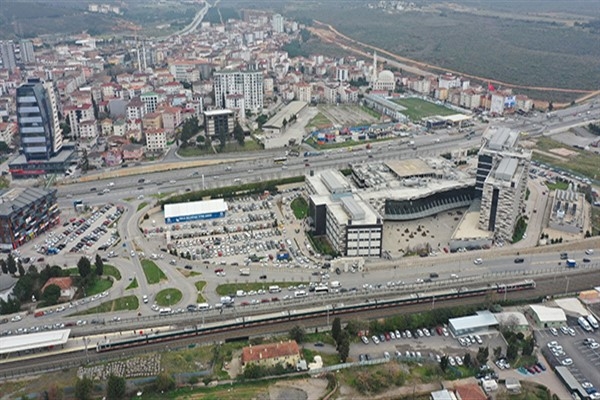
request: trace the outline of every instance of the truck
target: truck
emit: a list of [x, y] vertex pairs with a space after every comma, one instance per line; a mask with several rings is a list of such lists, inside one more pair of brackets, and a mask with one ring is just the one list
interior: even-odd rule
[[585, 317], [582, 316], [578, 318], [578, 322], [582, 329], [589, 332], [593, 332], [593, 330], [588, 321]]
[[250, 274], [250, 268], [240, 268], [240, 270], [239, 271], [241, 276], [249, 276]]
[[592, 328], [597, 329], [599, 328], [599, 324], [595, 317], [591, 314], [587, 316], [587, 318], [588, 322]]
[[566, 262], [567, 267], [569, 268], [573, 268], [577, 267], [577, 262], [573, 259], [568, 259]]

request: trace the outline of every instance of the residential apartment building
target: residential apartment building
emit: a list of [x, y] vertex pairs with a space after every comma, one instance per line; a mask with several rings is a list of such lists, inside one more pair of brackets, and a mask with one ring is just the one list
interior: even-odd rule
[[161, 129], [163, 128], [162, 123], [162, 115], [159, 113], [148, 113], [150, 114], [146, 114], [142, 120], [142, 125], [144, 130], [149, 129]]
[[25, 64], [30, 64], [35, 63], [35, 55], [32, 41], [30, 40], [21, 40], [19, 45], [20, 49], [20, 54], [22, 63]]
[[0, 44], [0, 59], [2, 63], [3, 68], [8, 70], [12, 72], [16, 68], [17, 62], [16, 64], [16, 59], [14, 43], [11, 41], [2, 41]]
[[32, 187], [30, 188], [16, 188], [0, 191], [0, 248], [6, 250], [12, 250], [31, 240], [60, 222], [60, 211], [57, 202], [55, 189], [51, 190], [46, 190]]
[[263, 99], [264, 95], [263, 76], [262, 72], [258, 71], [233, 71], [229, 72], [219, 72], [214, 74], [213, 79], [213, 85], [216, 107], [225, 108], [227, 96], [233, 94], [239, 94], [243, 95], [245, 108], [250, 110], [254, 113], [258, 113], [262, 112], [264, 102]]
[[278, 33], [283, 33], [284, 31], [284, 19], [282, 15], [278, 14], [274, 14], [272, 18], [272, 28], [273, 32]]
[[144, 133], [146, 138], [146, 150], [150, 152], [160, 152], [164, 151], [167, 147], [167, 136], [164, 129], [146, 129]]
[[93, 122], [95, 124], [96, 120], [95, 119], [94, 112], [92, 104], [87, 104], [77, 105], [75, 106], [65, 107], [63, 111], [68, 118], [72, 133], [77, 138], [83, 137], [82, 136], [81, 128], [82, 124], [86, 124], [86, 130], [89, 131], [89, 122]]
[[312, 87], [309, 83], [299, 82], [295, 87], [295, 96], [296, 100], [308, 103], [310, 104], [312, 99]]
[[151, 113], [155, 112], [155, 111], [158, 106], [160, 100], [160, 96], [157, 93], [153, 92], [147, 92], [140, 95], [140, 99], [144, 105], [145, 109], [145, 113]]
[[141, 120], [146, 113], [146, 108], [144, 104], [139, 97], [137, 97], [130, 100], [126, 107], [126, 116], [128, 120]]
[[211, 138], [217, 138], [220, 132], [226, 132], [228, 136], [232, 135], [235, 124], [234, 112], [231, 110], [224, 109], [222, 110], [213, 110], [204, 112], [204, 126], [206, 135]]

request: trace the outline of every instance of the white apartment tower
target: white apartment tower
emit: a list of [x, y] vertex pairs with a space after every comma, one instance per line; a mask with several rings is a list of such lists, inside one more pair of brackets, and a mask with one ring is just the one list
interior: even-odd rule
[[261, 112], [263, 108], [263, 77], [262, 72], [258, 71], [247, 72], [235, 71], [230, 72], [219, 72], [214, 74], [213, 79], [213, 83], [215, 99], [215, 106], [222, 108], [226, 108], [226, 100], [229, 95], [243, 95], [244, 102], [243, 103], [246, 109], [249, 109], [253, 112]]
[[272, 20], [272, 26], [273, 32], [278, 33], [283, 33], [284, 31], [284, 17], [279, 14], [274, 14]]

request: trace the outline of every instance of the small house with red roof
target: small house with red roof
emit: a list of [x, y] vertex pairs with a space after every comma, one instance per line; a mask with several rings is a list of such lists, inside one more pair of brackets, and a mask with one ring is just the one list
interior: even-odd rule
[[73, 281], [71, 277], [52, 277], [45, 283], [41, 290], [42, 294], [49, 285], [57, 285], [60, 289], [60, 300], [66, 301], [70, 301], [74, 296], [76, 292], [76, 288], [73, 285]]
[[241, 362], [242, 360], [242, 369], [248, 365], [253, 364], [267, 367], [271, 367], [280, 364], [286, 367], [296, 368], [301, 359], [299, 347], [296, 341], [291, 340], [286, 342], [280, 342], [261, 345], [244, 347], [242, 351]]

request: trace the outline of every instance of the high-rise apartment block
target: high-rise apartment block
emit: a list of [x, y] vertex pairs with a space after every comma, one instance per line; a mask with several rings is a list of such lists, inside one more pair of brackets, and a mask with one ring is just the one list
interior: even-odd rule
[[261, 71], [248, 71], [246, 72], [236, 71], [230, 72], [219, 72], [214, 74], [213, 83], [215, 98], [215, 104], [217, 107], [226, 108], [226, 98], [230, 95], [243, 95], [245, 108], [252, 110], [253, 113], [262, 112], [263, 106], [263, 76]]
[[1, 58], [3, 68], [12, 71], [16, 68], [16, 60], [14, 44], [12, 41], [2, 41], [0, 44], [0, 60]]
[[35, 55], [32, 41], [30, 40], [21, 40], [19, 45], [21, 58], [22, 63], [26, 64], [30, 64], [35, 63]]
[[273, 32], [278, 33], [283, 33], [284, 31], [284, 19], [282, 15], [278, 14], [274, 14], [271, 23], [272, 21], [272, 26]]

